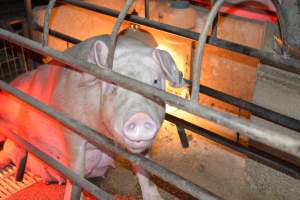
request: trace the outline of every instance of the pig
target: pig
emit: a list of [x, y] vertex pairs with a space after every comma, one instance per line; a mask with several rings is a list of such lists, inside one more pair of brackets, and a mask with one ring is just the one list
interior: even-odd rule
[[[163, 121], [165, 112], [165, 105], [146, 98], [141, 95], [101, 80], [89, 74], [80, 72], [71, 68], [62, 68], [60, 63], [54, 61], [49, 64], [45, 64], [30, 72], [23, 74], [10, 84], [53, 108], [79, 121], [112, 139], [132, 153], [141, 154], [149, 149]], [[80, 175], [87, 177], [94, 177], [103, 176], [107, 169], [114, 164], [113, 153], [106, 150], [97, 148], [75, 133], [47, 115], [22, 102], [9, 94], [2, 92], [0, 96], [1, 107], [0, 112], [0, 134], [5, 135], [5, 131], [14, 131], [52, 157], [70, 168]], [[125, 35], [118, 38], [112, 70], [165, 91], [165, 81], [168, 80], [171, 86], [180, 87], [184, 85], [182, 74], [178, 69], [173, 59], [168, 52], [154, 48], [142, 41]], [[63, 52], [74, 57], [94, 64], [102, 68], [107, 67], [107, 60], [110, 36], [105, 34], [88, 39]], [[66, 179], [49, 166], [30, 154], [28, 158], [27, 167], [33, 173], [42, 177], [45, 182], [57, 181], [62, 184]], [[133, 166], [145, 200], [162, 199], [155, 185], [150, 183], [147, 172], [137, 165]], [[11, 162], [17, 164], [25, 153], [23, 149], [7, 138], [3, 149], [0, 153], [0, 168], [4, 167]], [[77, 195], [81, 192], [79, 187], [67, 180], [64, 199], [73, 199], [73, 195]]]

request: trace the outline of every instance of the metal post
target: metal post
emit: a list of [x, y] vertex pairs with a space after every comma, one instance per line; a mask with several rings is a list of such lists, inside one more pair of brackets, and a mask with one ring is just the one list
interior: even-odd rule
[[145, 0], [145, 5], [144, 3], [145, 11], [145, 18], [149, 19], [149, 0]]
[[129, 9], [131, 6], [133, 2], [133, 0], [127, 0], [125, 5], [122, 10], [118, 16], [117, 20], [113, 28], [112, 33], [110, 39], [110, 44], [108, 56], [107, 61], [107, 67], [110, 69], [112, 69], [113, 65], [114, 56], [117, 39], [118, 34], [121, 26], [127, 14]]
[[287, 28], [284, 17], [283, 12], [281, 8], [281, 6], [278, 0], [271, 0], [275, 7], [278, 20], [279, 27], [280, 31], [281, 37], [283, 44], [282, 52], [284, 56], [287, 56], [288, 52], [288, 37]]
[[224, 0], [218, 0], [213, 6], [213, 7], [209, 13], [203, 30], [198, 40], [198, 47], [196, 55], [195, 54], [196, 58], [194, 65], [193, 66], [193, 78], [192, 93], [191, 97], [194, 102], [198, 103], [199, 95], [199, 80], [201, 76], [201, 65], [203, 56], [204, 48], [206, 43], [209, 30], [211, 27], [211, 25], [217, 14], [224, 2]]
[[25, 7], [26, 13], [27, 30], [23, 30], [26, 32], [27, 32], [29, 38], [32, 39], [32, 27], [31, 27], [33, 19], [32, 12], [32, 7], [31, 0], [24, 0]]
[[44, 19], [44, 23], [43, 40], [43, 46], [48, 46], [48, 41], [49, 27], [49, 23], [51, 15], [52, 8], [54, 7], [56, 0], [50, 0], [45, 13]]

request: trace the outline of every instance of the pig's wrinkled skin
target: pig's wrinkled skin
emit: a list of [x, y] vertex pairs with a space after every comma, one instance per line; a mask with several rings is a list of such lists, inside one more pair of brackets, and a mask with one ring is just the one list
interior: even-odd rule
[[[21, 76], [12, 82], [12, 85], [27, 93], [59, 111], [64, 113], [111, 138], [134, 153], [140, 153], [149, 148], [157, 133], [164, 118], [165, 106], [152, 101], [140, 95], [117, 86], [101, 81], [90, 75], [73, 70], [57, 66], [53, 64], [43, 65], [37, 69]], [[30, 142], [62, 163], [68, 166], [77, 173], [87, 177], [103, 176], [107, 168], [113, 165], [113, 155], [103, 149], [98, 149], [79, 136], [50, 117], [43, 113], [38, 111], [6, 93], [1, 93], [0, 98], [1, 105], [0, 112], [0, 133], [6, 131], [13, 131], [24, 137]], [[118, 41], [114, 59], [113, 70], [119, 73], [164, 90], [166, 78], [175, 88], [183, 85], [182, 77], [170, 55], [165, 51], [154, 49], [137, 40], [123, 36]], [[104, 35], [89, 39], [77, 45], [65, 52], [79, 59], [83, 59], [100, 67], [105, 67], [108, 50], [109, 35]], [[43, 178], [45, 182], [57, 181], [61, 183], [65, 181], [64, 177], [33, 156], [29, 155], [27, 168]], [[0, 153], [0, 167], [4, 167], [12, 161], [17, 165], [24, 154], [24, 150], [11, 141], [7, 139], [3, 149]], [[149, 181], [147, 173], [138, 166], [134, 166], [144, 199], [161, 199], [156, 186]], [[67, 181], [65, 199], [71, 199], [71, 195], [80, 192], [78, 188]]]

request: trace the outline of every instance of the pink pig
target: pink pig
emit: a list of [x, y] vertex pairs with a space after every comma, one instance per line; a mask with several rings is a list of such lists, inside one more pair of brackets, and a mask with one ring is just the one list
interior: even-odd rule
[[[91, 75], [68, 68], [63, 68], [53, 64], [43, 65], [33, 71], [22, 75], [15, 80], [11, 84], [57, 110], [64, 113], [109, 137], [125, 147], [132, 153], [141, 153], [150, 147], [164, 119], [165, 105], [154, 102], [138, 94], [97, 79]], [[0, 112], [0, 120], [12, 127], [18, 127], [18, 134], [23, 136], [28, 141], [72, 169], [77, 173], [87, 177], [103, 176], [107, 168], [113, 164], [112, 154], [96, 147], [89, 143], [84, 139], [45, 114], [27, 105], [9, 94], [2, 92], [0, 96], [1, 107]], [[183, 83], [182, 74], [178, 70], [172, 58], [168, 52], [150, 47], [141, 41], [125, 36], [120, 36], [118, 40], [114, 59], [113, 70], [119, 73], [165, 91], [165, 79], [169, 80], [174, 87], [181, 87]], [[65, 52], [79, 59], [83, 59], [100, 67], [105, 67], [108, 53], [109, 34], [91, 38], [69, 49]], [[51, 181], [64, 182], [64, 178], [54, 170], [30, 154], [28, 160], [27, 167], [34, 173], [42, 177], [46, 182]], [[155, 185], [151, 184], [146, 172], [138, 166], [134, 166], [142, 191], [143, 199], [155, 200], [161, 197]], [[11, 141], [7, 139], [4, 148], [0, 154], [0, 167], [4, 167], [11, 162], [18, 164], [18, 160], [23, 156], [24, 150], [17, 146]], [[80, 188], [68, 181], [64, 199], [71, 199], [71, 196], [80, 192]], [[0, 127], [0, 133], [7, 130]]]

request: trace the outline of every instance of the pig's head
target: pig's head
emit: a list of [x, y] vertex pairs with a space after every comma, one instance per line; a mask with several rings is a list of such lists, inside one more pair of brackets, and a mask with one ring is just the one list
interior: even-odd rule
[[[158, 103], [146, 98], [141, 95], [136, 93], [106, 82], [101, 82], [101, 110], [100, 114], [104, 125], [117, 142], [123, 145], [130, 151], [136, 153], [142, 152], [150, 146], [160, 127], [164, 118], [165, 110], [165, 105]], [[165, 91], [165, 80], [169, 80], [172, 86], [179, 87], [183, 85], [182, 73], [177, 68], [174, 61], [168, 52], [161, 50], [151, 48], [139, 41], [125, 37], [121, 37], [118, 41], [114, 58], [113, 71], [114, 71]], [[106, 40], [97, 40], [92, 45], [88, 57], [88, 61], [102, 67], [106, 66], [106, 62], [108, 53], [108, 46]], [[94, 83], [95, 78], [87, 82]]]

